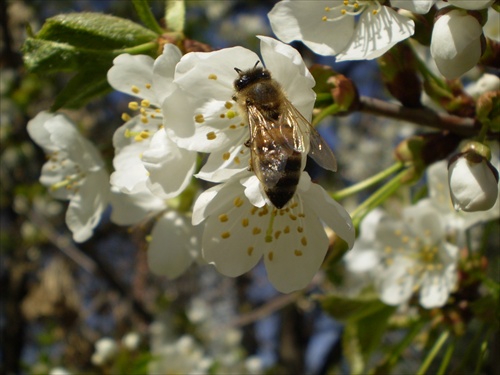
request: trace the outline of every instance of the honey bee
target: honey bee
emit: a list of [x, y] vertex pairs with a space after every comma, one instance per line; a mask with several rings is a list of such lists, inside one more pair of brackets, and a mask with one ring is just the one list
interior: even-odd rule
[[245, 71], [235, 68], [239, 76], [234, 82], [235, 93], [233, 98], [240, 108], [240, 113], [244, 114], [249, 125], [250, 137], [246, 144], [250, 149], [251, 153], [250, 166], [260, 181], [268, 198], [275, 207], [279, 209], [284, 207], [294, 195], [299, 181], [302, 168], [303, 155], [306, 151], [318, 165], [328, 170], [336, 171], [337, 165], [334, 154], [320, 135], [287, 98], [280, 84], [272, 78], [271, 74], [266, 68], [257, 67], [259, 60], [254, 67]]

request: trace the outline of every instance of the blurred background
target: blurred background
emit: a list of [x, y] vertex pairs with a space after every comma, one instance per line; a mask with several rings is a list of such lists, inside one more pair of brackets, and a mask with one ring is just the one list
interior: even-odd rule
[[[25, 124], [39, 112], [49, 109], [56, 95], [71, 78], [63, 73], [45, 76], [28, 73], [23, 66], [21, 50], [28, 24], [36, 33], [47, 18], [61, 13], [90, 11], [107, 13], [139, 22], [130, 1], [110, 0], [72, 0], [32, 1], [11, 0], [0, 2], [2, 29], [1, 47], [0, 208], [0, 241], [1, 253], [0, 276], [0, 329], [1, 335], [0, 374], [63, 374], [70, 373], [123, 374], [161, 373], [308, 374], [347, 373], [341, 357], [341, 324], [323, 313], [313, 301], [297, 294], [282, 295], [269, 286], [263, 267], [256, 267], [252, 273], [233, 279], [219, 275], [212, 267], [194, 264], [181, 278], [171, 281], [149, 273], [146, 259], [147, 224], [126, 229], [112, 224], [107, 213], [90, 240], [82, 244], [74, 243], [64, 221], [66, 203], [52, 199], [38, 182], [45, 155], [28, 137]], [[355, 114], [344, 118], [326, 120], [319, 129], [336, 153], [340, 166], [332, 185], [343, 187], [362, 180], [393, 163], [392, 149], [412, 128], [404, 124], [396, 124], [365, 115]], [[272, 4], [268, 1], [188, 1], [187, 35], [217, 49], [238, 44], [258, 52], [257, 34], [272, 35], [266, 15]], [[131, 98], [119, 93], [111, 92], [81, 109], [65, 112], [98, 147], [111, 169], [113, 132], [124, 122], [120, 118]], [[317, 59], [300, 45], [295, 45], [309, 64], [316, 62], [332, 65], [357, 83], [361, 94], [385, 98], [375, 62], [335, 63], [329, 58]], [[410, 373], [418, 367], [418, 355], [410, 352], [401, 370]], [[157, 20], [163, 15], [163, 2], [151, 1]], [[322, 179], [321, 171], [313, 169], [311, 173], [315, 179]], [[346, 201], [346, 207], [352, 209], [357, 202]]]

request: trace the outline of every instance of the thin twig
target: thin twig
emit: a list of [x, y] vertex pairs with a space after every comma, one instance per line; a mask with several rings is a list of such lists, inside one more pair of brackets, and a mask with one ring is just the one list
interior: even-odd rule
[[366, 113], [369, 113], [406, 121], [420, 125], [441, 130], [447, 130], [461, 136], [468, 137], [477, 135], [481, 128], [479, 123], [474, 118], [461, 117], [452, 115], [445, 113], [440, 113], [426, 107], [418, 108], [410, 108], [394, 103], [387, 102], [376, 98], [361, 96], [359, 110]]

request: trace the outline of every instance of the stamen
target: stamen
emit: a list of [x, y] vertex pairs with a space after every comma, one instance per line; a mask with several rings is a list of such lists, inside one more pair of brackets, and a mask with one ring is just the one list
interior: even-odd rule
[[131, 90], [134, 94], [138, 94], [140, 91], [140, 90], [137, 86], [133, 85], [132, 84]]

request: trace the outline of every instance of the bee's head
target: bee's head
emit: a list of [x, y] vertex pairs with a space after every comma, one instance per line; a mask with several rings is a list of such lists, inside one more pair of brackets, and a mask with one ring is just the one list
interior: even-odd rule
[[257, 67], [259, 61], [257, 61], [253, 68], [243, 71], [237, 68], [234, 68], [236, 72], [237, 72], [239, 76], [234, 82], [234, 86], [237, 92], [238, 91], [242, 90], [249, 85], [260, 81], [271, 80], [271, 73], [266, 69], [262, 67]]

